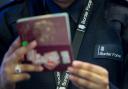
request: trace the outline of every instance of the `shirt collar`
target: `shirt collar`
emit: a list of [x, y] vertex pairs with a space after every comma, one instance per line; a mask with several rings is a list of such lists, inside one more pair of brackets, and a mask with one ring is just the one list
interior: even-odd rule
[[82, 9], [83, 11], [84, 4], [84, 0], [76, 0], [70, 7], [65, 10], [62, 9], [58, 6], [51, 0], [46, 0], [46, 2], [50, 11], [50, 12], [54, 13], [67, 12], [76, 23], [78, 22]]

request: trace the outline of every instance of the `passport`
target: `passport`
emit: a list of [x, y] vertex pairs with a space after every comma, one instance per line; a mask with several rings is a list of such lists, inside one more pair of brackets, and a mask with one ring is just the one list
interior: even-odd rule
[[26, 60], [24, 60], [34, 64], [38, 64], [43, 66], [45, 67], [45, 70], [48, 71], [52, 71], [46, 67], [45, 66], [46, 65], [49, 63], [53, 63], [57, 65], [53, 71], [58, 71], [62, 71], [66, 70], [69, 65], [71, 65], [72, 61], [74, 58], [72, 50], [71, 41], [69, 17], [67, 13], [58, 13], [56, 14], [50, 14], [38, 16], [22, 18], [17, 20], [17, 26], [16, 24], [21, 40], [21, 45], [23, 46], [27, 46], [31, 41], [36, 40], [37, 44], [37, 47], [34, 49], [30, 51], [26, 54]]

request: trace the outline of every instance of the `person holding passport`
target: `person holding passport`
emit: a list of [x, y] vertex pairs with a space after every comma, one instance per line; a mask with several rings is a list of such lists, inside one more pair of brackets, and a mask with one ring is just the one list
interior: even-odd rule
[[[122, 79], [122, 73], [123, 55], [122, 44], [120, 38], [120, 33], [117, 28], [112, 26], [108, 20], [108, 13], [105, 13], [107, 6], [110, 2], [106, 0], [17, 0], [19, 1], [14, 1], [7, 5], [5, 7], [0, 13], [0, 52], [0, 59], [1, 63], [0, 72], [0, 89], [119, 89], [121, 84], [120, 79]], [[71, 33], [72, 43], [74, 45], [74, 40], [78, 41], [76, 45], [80, 43], [80, 47], [79, 48], [78, 53], [74, 53], [76, 57], [74, 61], [73, 59], [72, 65], [67, 68], [68, 73], [54, 72], [43, 72], [44, 68], [40, 65], [28, 64], [23, 63], [24, 59], [24, 55], [25, 55], [37, 46], [37, 42], [33, 41], [26, 46], [21, 46], [21, 41], [18, 37], [16, 26], [16, 21], [21, 18], [42, 15], [47, 14], [60, 13], [62, 12], [66, 12], [69, 14], [70, 22]], [[83, 36], [81, 42], [79, 38], [75, 35], [80, 33]], [[53, 63], [48, 63], [47, 67], [51, 68], [56, 65]], [[76, 46], [73, 46], [74, 50]]]

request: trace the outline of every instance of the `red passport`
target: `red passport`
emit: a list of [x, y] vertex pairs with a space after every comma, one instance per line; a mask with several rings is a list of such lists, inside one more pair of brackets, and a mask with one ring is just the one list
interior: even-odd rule
[[[70, 29], [69, 22], [69, 18], [67, 13], [60, 13], [56, 14], [52, 14], [39, 16], [30, 17], [26, 18], [22, 18], [17, 21], [17, 28], [22, 42], [22, 46], [25, 46], [30, 42], [34, 40], [38, 41], [37, 42], [37, 47], [29, 52], [27, 53], [26, 57], [26, 61], [28, 61], [35, 64], [40, 64], [43, 66], [48, 64], [49, 63], [53, 63], [57, 65], [54, 70], [55, 71], [61, 71], [66, 70], [67, 66], [69, 66], [71, 63], [73, 59], [72, 49], [71, 44]], [[46, 66], [45, 69], [47, 71], [49, 70]]]

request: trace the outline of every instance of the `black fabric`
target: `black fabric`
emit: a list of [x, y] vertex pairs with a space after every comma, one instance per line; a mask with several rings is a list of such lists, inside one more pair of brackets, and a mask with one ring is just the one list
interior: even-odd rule
[[117, 2], [118, 4], [118, 1], [120, 1], [119, 5], [113, 4], [111, 5], [109, 9], [107, 15], [108, 13], [108, 17], [106, 17], [110, 19], [108, 21], [110, 25], [110, 26], [116, 28], [115, 31], [121, 33], [117, 35], [120, 36], [122, 36], [121, 40], [122, 40], [124, 53], [125, 61], [124, 59], [124, 64], [123, 66], [125, 67], [123, 72], [122, 70], [122, 73], [124, 77], [122, 77], [122, 80], [121, 80], [123, 84], [121, 88], [122, 89], [128, 89], [128, 68], [127, 70], [128, 66], [128, 7], [123, 4], [123, 3], [128, 4], [128, 2], [126, 2], [126, 0], [118, 0]]
[[[86, 35], [84, 35], [84, 38], [79, 52], [78, 59], [79, 60], [96, 64], [100, 65], [107, 69], [108, 69], [110, 78], [110, 89], [119, 89], [121, 83], [120, 79], [122, 79], [122, 68], [123, 60], [124, 59], [120, 58], [117, 60], [114, 59], [116, 58], [110, 58], [106, 57], [102, 58], [95, 58], [95, 49], [96, 45], [108, 44], [115, 45], [117, 46], [115, 48], [120, 50], [120, 52], [123, 52], [122, 47], [122, 43], [119, 33], [120, 35], [120, 31], [116, 29], [122, 29], [120, 28], [116, 28], [115, 25], [112, 25], [111, 27], [111, 20], [107, 21], [106, 22], [107, 19], [105, 17], [106, 1], [104, 0], [94, 0], [94, 7], [95, 7], [93, 12], [89, 23], [88, 28]], [[19, 4], [11, 5], [9, 6], [0, 13], [0, 41], [1, 39], [0, 48], [0, 60], [1, 62], [4, 55], [4, 54], [8, 49], [9, 46], [12, 42], [18, 36], [16, 27], [16, 20], [19, 18], [30, 16], [39, 15], [49, 13], [51, 13], [47, 10], [46, 9], [46, 13], [43, 12], [44, 9], [41, 4], [41, 1], [37, 2], [36, 0], [32, 0], [32, 1], [27, 0]], [[54, 74], [51, 72], [47, 72], [45, 73], [31, 73], [32, 76], [30, 80], [18, 83], [17, 84], [17, 88], [15, 89], [56, 89], [55, 79], [54, 78]], [[70, 81], [68, 89], [77, 89]], [[71, 27], [71, 29], [75, 29], [77, 25], [77, 24], [70, 20], [71, 24], [70, 25], [74, 24]], [[28, 13], [25, 12], [28, 11]], [[122, 54], [121, 54], [122, 56], [124, 55]], [[109, 17], [108, 15], [107, 18]]]
[[111, 2], [116, 3], [120, 5], [122, 5], [128, 7], [128, 1], [126, 0], [110, 0]]
[[127, 70], [128, 66], [128, 53], [127, 56], [125, 58], [125, 68], [124, 79], [122, 89], [128, 89], [128, 68]]

